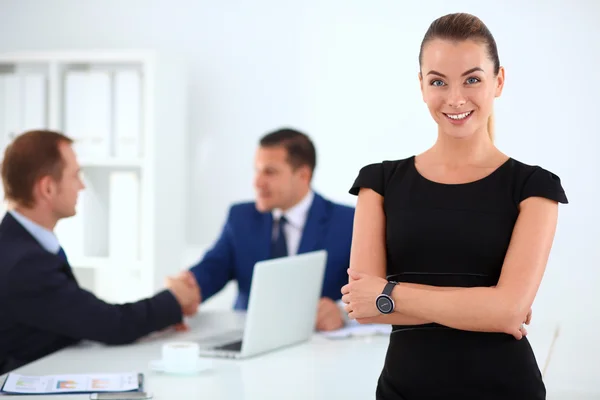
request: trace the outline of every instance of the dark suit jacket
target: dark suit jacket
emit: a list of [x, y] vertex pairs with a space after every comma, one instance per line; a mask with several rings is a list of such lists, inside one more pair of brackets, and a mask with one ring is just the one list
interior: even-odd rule
[[[236, 280], [238, 285], [238, 296], [233, 308], [243, 310], [247, 308], [253, 270], [255, 263], [270, 258], [270, 254], [273, 218], [271, 213], [262, 213], [257, 210], [254, 203], [243, 203], [234, 205], [230, 208], [226, 222], [220, 236], [212, 249], [208, 251], [200, 262], [191, 268], [201, 289], [203, 302], [219, 291], [231, 280]], [[348, 282], [347, 270], [349, 263], [354, 213], [354, 208], [334, 203], [315, 193], [314, 199], [308, 214], [297, 254], [323, 249], [327, 250], [328, 254], [323, 286], [322, 296], [337, 300], [341, 298], [341, 287]]]
[[45, 250], [29, 232], [7, 212], [0, 225], [0, 375], [83, 339], [91, 340], [109, 344], [126, 344], [150, 333], [181, 322], [182, 311], [174, 296], [166, 290], [151, 298], [124, 305], [113, 305], [100, 300], [91, 293], [79, 287], [68, 264], [58, 256]]

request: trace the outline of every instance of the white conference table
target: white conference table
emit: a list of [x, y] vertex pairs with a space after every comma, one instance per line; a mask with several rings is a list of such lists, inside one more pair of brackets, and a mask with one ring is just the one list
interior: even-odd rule
[[[184, 400], [188, 399], [235, 400], [303, 399], [325, 400], [338, 399], [374, 399], [377, 380], [383, 364], [389, 338], [384, 335], [331, 340], [317, 333], [309, 342], [244, 360], [213, 359], [213, 368], [193, 376], [175, 376], [152, 372], [148, 363], [161, 357], [161, 347], [164, 343], [173, 341], [194, 340], [210, 337], [220, 332], [243, 327], [244, 314], [229, 312], [201, 312], [189, 321], [191, 330], [186, 332], [165, 331], [146, 338], [134, 344], [125, 346], [105, 346], [97, 344], [85, 343], [62, 350], [18, 369], [12, 372], [21, 374], [36, 375], [91, 373], [144, 372], [146, 389], [154, 394], [154, 399]], [[530, 329], [529, 338], [541, 368], [545, 364], [553, 336], [548, 330], [535, 333]], [[89, 399], [89, 395], [63, 395], [59, 396], [43, 396], [44, 399]], [[40, 396], [18, 396], [22, 400], [40, 399]], [[4, 381], [4, 377], [0, 377], [0, 384]]]
[[[171, 341], [196, 340], [212, 336], [221, 331], [243, 326], [244, 315], [231, 312], [200, 313], [190, 321], [191, 330], [187, 332], [165, 332], [153, 335], [135, 344], [124, 346], [108, 346], [86, 343], [62, 350], [18, 369], [12, 372], [30, 375], [42, 375], [70, 373], [107, 373], [136, 371], [144, 373], [146, 390], [154, 394], [154, 399], [182, 400], [193, 399], [229, 400], [308, 399], [373, 399], [377, 378], [382, 366], [389, 337], [372, 337], [331, 340], [317, 334], [308, 342], [244, 360], [212, 359], [213, 368], [193, 376], [173, 376], [150, 371], [149, 362], [161, 358], [161, 345]], [[42, 399], [89, 399], [89, 395], [63, 395], [59, 396], [43, 396]], [[19, 396], [18, 399], [41, 399], [40, 396]], [[0, 378], [1, 385], [5, 378]]]

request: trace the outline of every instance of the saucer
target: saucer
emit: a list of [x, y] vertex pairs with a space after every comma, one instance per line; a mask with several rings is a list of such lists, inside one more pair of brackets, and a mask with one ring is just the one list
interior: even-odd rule
[[212, 363], [206, 360], [198, 359], [196, 365], [194, 369], [185, 371], [173, 370], [166, 370], [164, 365], [163, 360], [154, 360], [150, 362], [149, 366], [152, 371], [175, 375], [192, 375], [208, 370], [212, 368]]

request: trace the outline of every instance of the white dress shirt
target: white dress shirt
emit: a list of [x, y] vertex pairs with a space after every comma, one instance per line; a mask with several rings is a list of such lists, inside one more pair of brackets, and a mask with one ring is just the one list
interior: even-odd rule
[[[315, 195], [311, 189], [301, 201], [291, 208], [284, 212], [280, 209], [274, 209], [272, 213], [274, 221], [279, 221], [282, 215], [286, 217], [287, 223], [284, 227], [288, 252], [288, 255], [296, 255], [300, 244], [304, 227], [306, 223], [307, 217]], [[275, 239], [277, 235], [277, 224], [273, 224], [273, 229], [272, 238]]]

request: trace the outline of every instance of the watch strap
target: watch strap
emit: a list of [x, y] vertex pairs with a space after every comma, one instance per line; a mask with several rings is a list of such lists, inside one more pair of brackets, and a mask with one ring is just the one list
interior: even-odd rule
[[389, 296], [391, 296], [393, 289], [397, 284], [397, 282], [393, 281], [389, 281], [385, 286], [383, 290], [382, 294]]

